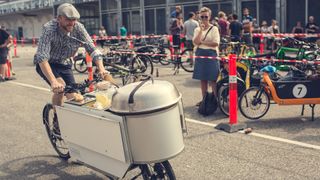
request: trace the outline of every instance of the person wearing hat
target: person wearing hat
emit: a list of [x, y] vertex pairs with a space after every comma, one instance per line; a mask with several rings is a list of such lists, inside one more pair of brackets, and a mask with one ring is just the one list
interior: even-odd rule
[[[63, 91], [65, 86], [75, 83], [75, 79], [71, 68], [72, 66], [72, 61], [71, 59], [78, 49], [79, 47], [83, 45], [87, 52], [91, 55], [100, 75], [108, 74], [103, 65], [102, 60], [102, 53], [95, 47], [91, 38], [85, 28], [84, 25], [77, 21], [80, 17], [79, 13], [73, 5], [68, 3], [64, 3], [59, 6], [57, 10], [57, 18], [50, 21], [43, 26], [42, 34], [39, 39], [38, 48], [33, 61], [36, 66], [36, 71], [51, 87], [54, 93], [52, 99], [52, 105], [62, 105], [63, 101]], [[69, 93], [65, 95], [68, 99], [73, 98], [78, 94], [74, 93]], [[86, 42], [84, 44], [78, 41]]]

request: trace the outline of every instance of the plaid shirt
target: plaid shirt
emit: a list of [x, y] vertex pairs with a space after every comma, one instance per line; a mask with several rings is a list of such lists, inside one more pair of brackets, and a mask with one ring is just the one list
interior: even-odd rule
[[[37, 51], [34, 57], [34, 65], [48, 60], [50, 64], [51, 63], [60, 64], [70, 64], [69, 58], [73, 57], [78, 49], [82, 44], [75, 40], [71, 38], [60, 29], [58, 22], [55, 18], [44, 25], [39, 41]], [[91, 38], [82, 24], [76, 21], [73, 31], [69, 35], [87, 43], [84, 47], [89, 54], [93, 57], [93, 61], [95, 61], [101, 57], [101, 52], [97, 49], [95, 47]]]

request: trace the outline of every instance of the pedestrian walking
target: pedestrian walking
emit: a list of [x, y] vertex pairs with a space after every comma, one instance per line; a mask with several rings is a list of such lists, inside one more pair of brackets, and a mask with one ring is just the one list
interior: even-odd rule
[[100, 45], [102, 49], [104, 46], [104, 44], [106, 40], [107, 34], [105, 29], [104, 26], [101, 26], [98, 33], [99, 33], [99, 37], [98, 42]]

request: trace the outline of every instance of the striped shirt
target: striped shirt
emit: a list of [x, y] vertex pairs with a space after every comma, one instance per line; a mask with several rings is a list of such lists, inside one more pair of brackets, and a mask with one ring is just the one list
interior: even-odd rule
[[[34, 57], [34, 64], [40, 63], [44, 61], [48, 61], [49, 63], [60, 64], [70, 64], [69, 58], [73, 57], [78, 49], [82, 44], [76, 40], [71, 38], [64, 32], [60, 28], [57, 20], [53, 19], [44, 25], [43, 28], [42, 33], [39, 40], [38, 47], [37, 51]], [[101, 58], [101, 52], [97, 49], [95, 47], [91, 38], [84, 27], [84, 25], [76, 21], [74, 28], [72, 32], [70, 32], [70, 36], [87, 43], [83, 46], [89, 54], [90, 54], [94, 61]]]

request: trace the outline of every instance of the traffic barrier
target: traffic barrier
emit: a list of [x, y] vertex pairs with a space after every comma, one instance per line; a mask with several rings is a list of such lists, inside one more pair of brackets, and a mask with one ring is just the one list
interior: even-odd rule
[[34, 36], [32, 39], [32, 47], [35, 47], [36, 45], [36, 40]]
[[237, 93], [237, 75], [236, 62], [237, 58], [235, 54], [231, 54], [229, 57], [229, 123], [222, 123], [217, 125], [216, 128], [230, 133], [237, 132], [237, 131], [245, 129], [247, 127], [246, 124], [242, 124], [238, 123], [237, 118], [237, 104], [238, 100]]
[[264, 47], [265, 49], [264, 44], [264, 37], [262, 36], [260, 36], [260, 46], [259, 44], [260, 48], [260, 54], [263, 54], [264, 52]]
[[94, 33], [92, 37], [95, 48], [97, 45], [97, 37]]
[[14, 50], [14, 56], [12, 57], [17, 58], [18, 57], [17, 52], [17, 39], [15, 36], [13, 40]]
[[7, 65], [7, 78], [9, 78], [10, 80], [11, 76], [11, 71], [10, 66], [11, 68], [11, 62], [7, 59], [6, 63]]
[[256, 37], [262, 37], [260, 36], [265, 37], [301, 37], [299, 38], [308, 37], [316, 37], [320, 38], [320, 34], [318, 32], [318, 34], [302, 33], [253, 33], [253, 36]]
[[[93, 79], [93, 70], [92, 63], [92, 59], [88, 53], [87, 51], [86, 56], [86, 60], [88, 72], [88, 77], [89, 81], [92, 81]], [[89, 87], [89, 92], [91, 92], [95, 89], [94, 88], [92, 83]]]

